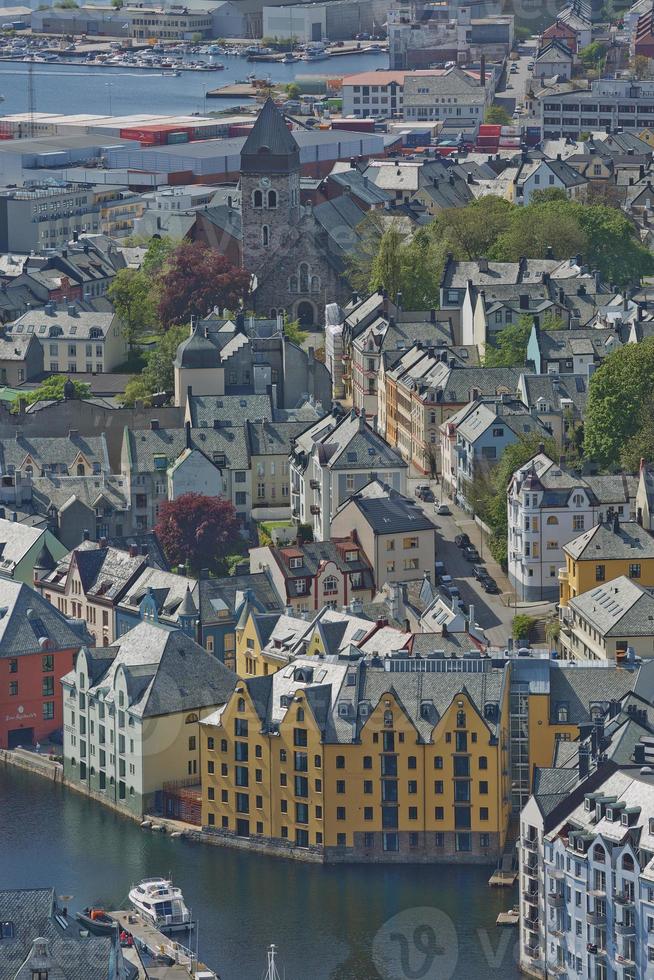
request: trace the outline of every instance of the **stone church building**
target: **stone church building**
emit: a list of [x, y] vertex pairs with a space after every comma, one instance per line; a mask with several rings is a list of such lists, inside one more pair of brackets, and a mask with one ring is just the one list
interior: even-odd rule
[[255, 282], [253, 305], [257, 315], [272, 318], [285, 311], [290, 319], [299, 319], [305, 327], [323, 323], [325, 303], [346, 303], [350, 296], [350, 289], [344, 276], [345, 258], [357, 241], [356, 227], [365, 216], [351, 198], [344, 198], [335, 203], [330, 201], [315, 206], [300, 204], [300, 149], [279, 108], [269, 98], [263, 106], [255, 124], [241, 149], [240, 170], [241, 207], [240, 222], [223, 208], [203, 213], [204, 222], [211, 216], [217, 225], [212, 244], [224, 251], [221, 244], [227, 240], [240, 246], [240, 263], [253, 275]]

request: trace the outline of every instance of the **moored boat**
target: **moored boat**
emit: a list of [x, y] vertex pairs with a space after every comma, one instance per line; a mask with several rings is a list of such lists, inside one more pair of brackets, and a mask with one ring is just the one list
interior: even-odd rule
[[117, 923], [101, 909], [91, 907], [87, 907], [83, 911], [76, 914], [76, 919], [91, 933], [95, 935], [102, 936], [110, 935], [115, 928], [117, 928]]
[[129, 894], [129, 899], [133, 907], [137, 910], [158, 929], [163, 932], [186, 930], [193, 928], [193, 924], [190, 910], [186, 906], [181, 889], [173, 885], [172, 881], [165, 878], [158, 877], [145, 879], [130, 889]]

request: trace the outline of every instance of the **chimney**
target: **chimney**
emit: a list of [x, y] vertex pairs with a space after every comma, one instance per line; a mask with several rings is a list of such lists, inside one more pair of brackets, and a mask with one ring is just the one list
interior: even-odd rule
[[528, 294], [520, 294], [519, 299], [519, 308], [522, 310], [529, 310], [529, 298]]
[[98, 547], [99, 549], [103, 549], [107, 547], [107, 538], [103, 536], [99, 539], [98, 543]]
[[90, 533], [88, 529], [84, 529], [83, 532], [83, 540], [86, 541], [90, 540]]
[[128, 550], [130, 557], [134, 558], [138, 556], [139, 552], [139, 546], [134, 542], [130, 542], [128, 548]]
[[480, 60], [480, 86], [484, 89], [486, 82], [486, 64], [485, 55], [482, 53]]
[[619, 531], [619, 516], [617, 512], [617, 510], [613, 515], [613, 529], [614, 533], [618, 533]]
[[477, 259], [477, 263], [479, 272], [488, 272], [488, 260], [483, 257]]
[[79, 430], [77, 429], [70, 429], [68, 434], [70, 439], [74, 439], [78, 437], [79, 435]]

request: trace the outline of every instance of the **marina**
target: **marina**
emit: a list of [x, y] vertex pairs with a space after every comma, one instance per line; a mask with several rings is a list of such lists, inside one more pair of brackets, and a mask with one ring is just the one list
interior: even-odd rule
[[[263, 976], [270, 943], [277, 946], [277, 971], [287, 980], [375, 980], [400, 974], [380, 972], [381, 957], [398, 949], [390, 934], [412, 935], [417, 925], [450, 923], [456, 946], [446, 952], [455, 956], [449, 976], [464, 980], [482, 973], [490, 980], [516, 980], [520, 975], [514, 960], [517, 936], [510, 930], [497, 930], [496, 918], [513, 900], [505, 890], [488, 889], [488, 866], [325, 866], [296, 863], [268, 856], [176, 840], [162, 833], [144, 833], [139, 825], [43, 778], [0, 765], [0, 847], [4, 887], [42, 886], [44, 873], [61, 894], [71, 895], [70, 908], [81, 909], [93, 902], [106, 909], [127, 910], [130, 884], [163, 869], [181, 887], [198, 926], [191, 945], [197, 943], [200, 958], [223, 980], [249, 980]], [[162, 964], [146, 968], [152, 980], [181, 980], [181, 974], [171, 976]]]
[[[143, 914], [133, 910], [118, 910], [107, 913], [118, 924], [121, 934], [125, 933], [133, 937], [140, 962], [146, 976], [152, 980], [186, 980], [191, 976], [205, 980], [219, 980], [218, 975], [205, 964], [200, 962], [194, 951], [181, 943], [172, 940], [154, 927]], [[143, 952], [153, 959], [153, 963], [144, 963]]]

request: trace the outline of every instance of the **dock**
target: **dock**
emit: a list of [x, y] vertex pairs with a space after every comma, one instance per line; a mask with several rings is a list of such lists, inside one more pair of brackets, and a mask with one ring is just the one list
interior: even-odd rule
[[219, 88], [206, 91], [206, 98], [226, 98], [230, 99], [243, 98], [255, 98], [261, 94], [261, 90], [256, 88], [248, 83], [236, 83], [223, 86]]
[[514, 926], [518, 924], [520, 916], [519, 910], [515, 909], [510, 909], [505, 912], [499, 913], [496, 920], [496, 926]]
[[488, 884], [493, 887], [512, 887], [515, 883], [518, 877], [518, 873], [517, 870], [509, 869], [510, 870], [497, 869], [490, 877]]
[[[204, 964], [199, 962], [192, 951], [159, 931], [137, 910], [119, 910], [106, 913], [119, 924], [119, 928], [131, 934], [134, 938], [137, 949], [137, 955], [144, 978], [148, 980], [187, 980], [191, 977], [201, 976], [205, 980], [219, 980], [218, 975]], [[133, 950], [127, 949], [131, 954], [130, 961], [138, 965], [133, 957]], [[138, 957], [139, 951], [145, 952], [148, 956]], [[146, 962], [151, 957], [154, 963]]]

